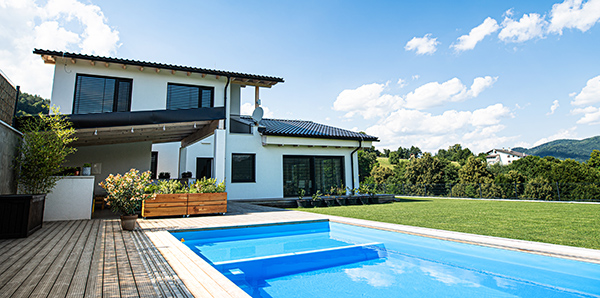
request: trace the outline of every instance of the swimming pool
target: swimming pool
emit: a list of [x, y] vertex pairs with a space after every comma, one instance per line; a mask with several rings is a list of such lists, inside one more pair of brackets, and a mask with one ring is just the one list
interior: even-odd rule
[[600, 297], [600, 265], [596, 264], [435, 239], [326, 221], [252, 226], [248, 227], [172, 232], [173, 237], [185, 240], [184, 244], [253, 297]]

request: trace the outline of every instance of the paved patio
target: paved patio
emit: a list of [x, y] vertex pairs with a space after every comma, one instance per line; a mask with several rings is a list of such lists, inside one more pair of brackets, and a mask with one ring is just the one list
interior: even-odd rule
[[587, 249], [429, 229], [329, 216], [230, 202], [227, 215], [138, 220], [139, 227], [133, 232], [122, 231], [118, 219], [97, 219], [81, 221], [47, 222], [42, 229], [27, 238], [19, 239], [0, 240], [0, 297], [250, 297], [170, 234], [167, 230], [230, 226], [239, 226], [285, 222], [319, 220], [323, 219], [436, 238], [548, 255], [600, 263], [600, 251]]

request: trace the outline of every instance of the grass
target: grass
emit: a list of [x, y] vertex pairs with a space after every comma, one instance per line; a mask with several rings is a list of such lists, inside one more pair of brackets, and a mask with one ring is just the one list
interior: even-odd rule
[[377, 157], [377, 160], [380, 166], [385, 167], [392, 169], [394, 168], [394, 165], [389, 162], [389, 158], [383, 157]]
[[301, 210], [315, 213], [340, 216], [384, 222], [454, 231], [477, 234], [581, 247], [596, 249], [600, 249], [600, 204], [586, 204], [506, 201], [444, 199], [417, 199], [403, 198], [400, 203], [359, 206], [347, 206], [306, 209]]

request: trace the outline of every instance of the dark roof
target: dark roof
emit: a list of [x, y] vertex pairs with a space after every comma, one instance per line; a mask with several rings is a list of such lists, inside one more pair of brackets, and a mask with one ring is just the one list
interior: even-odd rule
[[284, 82], [283, 78], [259, 75], [233, 72], [193, 67], [159, 63], [135, 60], [108, 57], [74, 53], [40, 49], [34, 49], [33, 53], [45, 56], [53, 56], [77, 59], [91, 60], [112, 63], [117, 63], [126, 65], [130, 65], [146, 67], [151, 67], [172, 70], [224, 76], [241, 79], [264, 81], [269, 82], [273, 85], [279, 82]]
[[[352, 140], [375, 141], [379, 141], [377, 137], [321, 124], [310, 121], [298, 120], [272, 119], [265, 118], [260, 121], [259, 125], [265, 127], [260, 129], [261, 133], [264, 135], [285, 136], [302, 137], [319, 138]], [[252, 118], [248, 116], [241, 116], [240, 120], [252, 123]]]
[[519, 152], [508, 149], [493, 149], [487, 152], [487, 154], [489, 154], [495, 151], [496, 152], [502, 152], [502, 153], [514, 155], [520, 157], [524, 157], [528, 155], [520, 152]]

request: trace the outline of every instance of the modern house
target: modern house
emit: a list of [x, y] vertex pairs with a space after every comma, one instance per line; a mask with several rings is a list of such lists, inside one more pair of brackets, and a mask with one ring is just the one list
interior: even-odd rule
[[502, 165], [508, 165], [517, 160], [528, 155], [520, 152], [515, 151], [508, 149], [493, 149], [487, 152], [486, 160], [488, 165], [492, 165], [498, 163]]
[[[358, 172], [357, 149], [371, 147], [376, 137], [308, 121], [273, 119], [262, 119], [259, 107], [259, 88], [269, 88], [284, 82], [283, 78], [191, 67], [39, 49], [35, 49], [34, 54], [40, 55], [44, 62], [55, 65], [51, 102], [60, 108], [61, 113], [68, 114], [76, 130], [77, 141], [73, 144], [78, 150], [65, 166], [81, 166], [85, 163], [91, 163], [96, 182], [104, 180], [109, 174], [123, 173], [134, 167], [142, 171], [151, 170], [154, 174], [169, 171], [173, 179], [185, 172], [191, 172], [193, 178], [212, 177], [225, 182], [229, 199], [267, 199], [297, 196], [299, 189], [305, 189], [306, 194], [327, 190], [332, 186], [358, 187]], [[255, 116], [240, 115], [241, 103], [241, 88], [255, 87]], [[97, 185], [94, 192], [101, 195], [103, 190]]]

